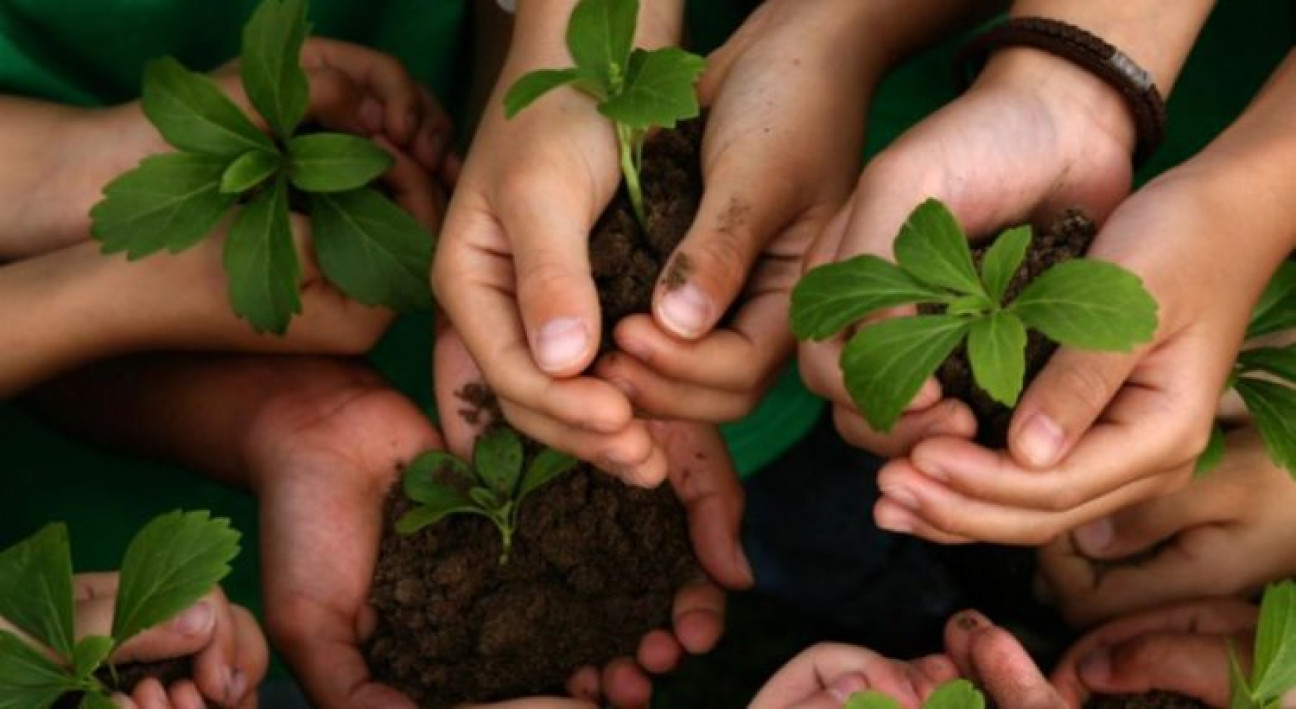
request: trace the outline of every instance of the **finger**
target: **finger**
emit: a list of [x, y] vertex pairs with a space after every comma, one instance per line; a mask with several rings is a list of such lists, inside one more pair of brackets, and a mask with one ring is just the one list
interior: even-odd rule
[[1192, 528], [1227, 522], [1239, 518], [1238, 511], [1243, 504], [1245, 491], [1234, 485], [1221, 484], [1215, 479], [1206, 478], [1195, 482], [1180, 492], [1150, 500], [1077, 528], [1072, 534], [1077, 551], [1092, 559], [1120, 559], [1152, 548], [1179, 533]]
[[758, 404], [760, 391], [756, 389], [746, 392], [733, 392], [666, 378], [636, 360], [626, 353], [614, 350], [600, 357], [593, 370], [595, 375], [616, 387], [634, 406], [641, 416], [678, 421], [721, 423], [731, 422], [746, 416]]
[[385, 185], [391, 190], [393, 199], [410, 213], [420, 225], [429, 232], [427, 239], [432, 240], [431, 233], [438, 231], [443, 213], [441, 189], [418, 163], [386, 138], [380, 136], [373, 139], [375, 143], [393, 157], [393, 165], [383, 177]]
[[719, 640], [724, 628], [726, 597], [724, 591], [706, 580], [685, 587], [676, 594], [673, 612], [673, 625], [675, 636], [686, 651], [692, 654], [703, 654], [713, 649]]
[[144, 709], [130, 697], [125, 694], [119, 692], [113, 694], [111, 698], [112, 702], [120, 709]]
[[450, 153], [452, 146], [454, 127], [452, 120], [427, 88], [419, 84], [418, 89], [420, 102], [423, 108], [423, 121], [410, 148], [414, 156], [428, 173], [435, 175], [442, 170], [446, 158]]
[[74, 597], [77, 602], [102, 598], [115, 599], [119, 586], [120, 574], [116, 572], [91, 572], [75, 574], [74, 579]]
[[651, 683], [634, 661], [629, 658], [617, 658], [608, 663], [602, 673], [602, 684], [607, 698], [612, 705], [622, 709], [635, 709], [647, 707], [651, 697]]
[[680, 644], [671, 633], [663, 630], [653, 630], [643, 637], [636, 653], [636, 659], [641, 667], [648, 672], [654, 674], [665, 674], [674, 670], [683, 656], [683, 649]]
[[313, 37], [303, 48], [302, 61], [304, 66], [323, 66], [342, 71], [374, 95], [384, 108], [383, 128], [392, 141], [401, 145], [408, 144], [423, 117], [423, 107], [419, 98], [417, 85], [404, 65], [394, 56], [350, 43]]
[[882, 497], [874, 504], [873, 517], [879, 528], [898, 534], [909, 534], [934, 543], [948, 545], [969, 544], [980, 540], [968, 536], [950, 533], [935, 526], [918, 516], [910, 509], [886, 497]]
[[975, 610], [964, 610], [955, 614], [948, 619], [944, 629], [945, 656], [955, 667], [959, 676], [973, 676], [975, 668], [972, 658], [972, 641], [978, 632], [994, 624], [987, 617]]
[[170, 701], [162, 684], [156, 678], [146, 678], [137, 684], [132, 691], [131, 696], [135, 704], [141, 709], [172, 709]]
[[[903, 664], [887, 658], [865, 648], [834, 643], [821, 643], [804, 651], [782, 667], [764, 686], [751, 705], [751, 709], [782, 709], [832, 687], [833, 680], [856, 674], [864, 679], [863, 687], [883, 692], [911, 706], [916, 706], [918, 701], [911, 678], [903, 668]], [[837, 688], [843, 692], [858, 691], [857, 680], [842, 680], [851, 683], [851, 687]], [[836, 706], [842, 706], [843, 697]]]
[[[114, 652], [113, 658], [116, 663], [137, 662], [150, 662], [188, 656], [197, 653], [209, 645], [215, 635], [215, 624], [219, 621], [214, 607], [218, 600], [210, 594], [169, 622], [149, 630], [129, 640]], [[106, 635], [110, 633], [112, 606], [108, 603], [105, 610], [109, 621], [98, 634]], [[106, 599], [100, 599], [95, 603], [106, 603]], [[78, 610], [79, 617], [81, 605]]]
[[1085, 688], [1095, 694], [1141, 694], [1155, 690], [1168, 691], [1196, 698], [1212, 706], [1227, 706], [1229, 698], [1229, 645], [1225, 636], [1190, 633], [1149, 633], [1108, 648], [1099, 648], [1080, 660], [1076, 670]]
[[185, 680], [177, 683], [170, 687], [167, 693], [171, 704], [174, 709], [206, 709], [206, 703], [193, 682]]
[[976, 631], [971, 640], [971, 658], [975, 676], [979, 679], [978, 683], [998, 706], [1026, 709], [1056, 709], [1063, 704], [1063, 700], [1044, 676], [1018, 640], [1002, 628], [992, 626]]
[[215, 617], [211, 641], [194, 659], [194, 680], [204, 696], [222, 706], [231, 706], [247, 690], [247, 679], [238, 667], [238, 630], [233, 608], [219, 588], [208, 595]]
[[594, 703], [601, 699], [600, 674], [597, 668], [590, 666], [578, 668], [568, 680], [566, 684], [566, 691], [574, 698]]
[[[858, 673], [847, 673], [831, 680], [825, 689], [814, 694], [791, 705], [789, 709], [841, 709], [850, 699], [853, 695], [874, 689], [865, 675]], [[917, 708], [917, 700], [903, 699], [892, 697], [902, 707], [908, 709]]]
[[977, 421], [970, 409], [964, 402], [954, 399], [944, 399], [926, 409], [903, 414], [889, 432], [883, 433], [874, 429], [865, 418], [853, 410], [839, 406], [833, 406], [834, 427], [848, 443], [886, 458], [893, 458], [908, 455], [919, 442], [935, 437], [950, 437], [970, 440], [976, 435]]
[[267, 643], [256, 619], [248, 610], [240, 606], [233, 606], [232, 611], [236, 634], [236, 656], [228, 705], [233, 706], [242, 706], [250, 696], [255, 695], [255, 690], [264, 678], [268, 668], [269, 654]]
[[639, 487], [654, 488], [666, 480], [668, 471], [665, 454], [654, 440], [645, 422], [636, 420], [617, 433], [605, 435], [583, 431], [537, 411], [525, 408], [507, 400], [501, 400], [501, 409], [511, 424], [529, 436], [593, 464], [601, 470], [616, 476], [627, 484]]
[[479, 407], [483, 403], [469, 393], [484, 390], [483, 376], [458, 334], [443, 315], [437, 313], [433, 369], [434, 389], [437, 402], [437, 411], [441, 412], [441, 428], [449, 451], [465, 460], [470, 460], [474, 442], [482, 431], [496, 421], [492, 418], [495, 413], [490, 406]]

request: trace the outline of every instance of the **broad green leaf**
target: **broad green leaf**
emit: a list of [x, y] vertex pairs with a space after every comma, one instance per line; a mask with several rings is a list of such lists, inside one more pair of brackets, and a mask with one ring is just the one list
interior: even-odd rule
[[465, 462], [445, 451], [431, 450], [420, 455], [412, 461], [402, 475], [403, 487], [407, 497], [416, 502], [427, 503], [439, 496], [442, 491], [449, 486], [437, 478], [443, 470], [448, 470], [460, 475], [463, 480], [473, 480], [473, 474]]
[[220, 191], [225, 194], [241, 194], [259, 185], [278, 171], [282, 163], [282, 157], [276, 152], [256, 149], [248, 151], [231, 162], [222, 174]]
[[670, 129], [675, 127], [678, 121], [697, 117], [700, 111], [695, 84], [705, 67], [705, 59], [677, 48], [665, 48], [651, 51], [637, 50], [632, 53], [625, 84], [621, 92], [613, 95], [597, 107], [603, 115], [631, 129], [644, 130], [654, 127]]
[[542, 487], [551, 481], [575, 468], [579, 461], [575, 457], [551, 448], [545, 448], [531, 460], [527, 466], [516, 498], [519, 502], [532, 492]]
[[1296, 345], [1289, 345], [1284, 347], [1262, 347], [1242, 351], [1238, 357], [1238, 363], [1244, 372], [1263, 371], [1279, 377], [1290, 382], [1296, 383]]
[[960, 293], [985, 295], [985, 291], [975, 271], [966, 235], [957, 220], [944, 204], [935, 199], [928, 199], [913, 210], [899, 232], [894, 245], [895, 256], [898, 264], [912, 276], [929, 285], [952, 289]]
[[87, 636], [78, 641], [71, 655], [73, 669], [77, 677], [85, 678], [91, 676], [108, 658], [114, 649], [115, 645], [113, 638], [105, 636]]
[[481, 513], [470, 499], [450, 488], [442, 487], [436, 489], [435, 494], [429, 495], [424, 503], [405, 513], [397, 522], [395, 528], [398, 534], [409, 535], [438, 522], [450, 515], [464, 513]]
[[972, 683], [965, 679], [958, 679], [946, 683], [941, 686], [927, 698], [923, 705], [923, 709], [984, 709], [986, 703], [983, 695]]
[[469, 490], [469, 496], [474, 504], [484, 511], [492, 512], [503, 506], [503, 501], [499, 495], [491, 489], [484, 487], [475, 487]]
[[227, 164], [226, 159], [187, 153], [168, 153], [145, 158], [136, 168], [116, 178], [104, 188], [104, 198], [91, 209], [92, 235], [102, 243], [105, 254], [125, 251], [132, 261], [165, 249], [175, 253], [192, 247], [214, 230], [236, 201], [237, 196], [220, 192], [222, 176]]
[[808, 272], [794, 288], [791, 301], [791, 329], [798, 339], [821, 340], [830, 337], [873, 311], [907, 304], [940, 302], [948, 296], [945, 292], [922, 284], [892, 263], [873, 255], [861, 255], [845, 261], [820, 266]]
[[1015, 406], [1023, 386], [1025, 371], [1025, 351], [1027, 339], [1026, 329], [1018, 317], [1007, 311], [998, 311], [989, 316], [973, 321], [968, 336], [968, 353], [973, 375], [977, 385], [998, 402], [1009, 407]]
[[600, 83], [614, 89], [617, 80], [624, 78], [632, 50], [639, 9], [639, 0], [580, 0], [574, 9], [570, 18], [566, 38], [568, 48], [577, 67], [598, 77]]
[[70, 657], [73, 650], [75, 605], [71, 556], [67, 528], [63, 523], [47, 525], [30, 537], [0, 553], [0, 615], [16, 627], [56, 651], [63, 657]]
[[1157, 328], [1157, 304], [1136, 275], [1112, 263], [1087, 259], [1075, 259], [1054, 266], [1031, 282], [1009, 307], [1028, 327], [1038, 330], [1050, 339], [1063, 345], [1080, 349], [1128, 352], [1138, 345], [1150, 341]]
[[145, 71], [142, 94], [142, 109], [167, 142], [178, 149], [232, 159], [249, 150], [273, 150], [273, 144], [221, 90], [210, 78], [187, 69], [170, 56], [150, 62]]
[[118, 705], [110, 698], [106, 694], [95, 692], [87, 692], [83, 697], [79, 705], [79, 709], [118, 709]]
[[1229, 709], [1265, 709], [1252, 698], [1253, 693], [1249, 683], [1242, 670], [1236, 650], [1232, 640], [1230, 640], [1228, 656], [1229, 660], [1230, 688], [1230, 700]]
[[1289, 261], [1284, 261], [1275, 272], [1253, 311], [1246, 335], [1248, 339], [1296, 328], [1296, 265]]
[[846, 386], [856, 405], [875, 430], [888, 432], [924, 383], [960, 342], [969, 329], [969, 322], [963, 318], [941, 315], [893, 318], [869, 325], [858, 332], [844, 348], [841, 360]]
[[879, 691], [873, 690], [868, 690], [863, 692], [858, 692], [850, 696], [843, 709], [902, 709], [901, 705], [893, 698]]
[[323, 274], [351, 298], [367, 305], [380, 305], [399, 310], [414, 310], [431, 307], [432, 295], [429, 280], [435, 240], [404, 210], [374, 190], [366, 188], [349, 192], [310, 195], [311, 222], [316, 256]]
[[1259, 429], [1266, 448], [1273, 461], [1296, 476], [1296, 390], [1280, 384], [1251, 377], [1240, 377], [1234, 385]]
[[369, 139], [337, 133], [321, 133], [295, 137], [289, 142], [288, 151], [290, 160], [289, 175], [294, 186], [306, 192], [344, 192], [364, 187], [387, 171], [395, 161], [389, 154]]
[[998, 236], [984, 254], [981, 265], [981, 278], [990, 299], [997, 304], [1002, 304], [1004, 297], [1013, 278], [1019, 269], [1032, 239], [1032, 228], [1028, 225], [1023, 225], [1005, 231]]
[[230, 563], [239, 553], [240, 534], [231, 528], [228, 519], [214, 518], [206, 511], [185, 512], [175, 511], [155, 518], [132, 539], [123, 558], [114, 614], [112, 636], [120, 645], [143, 631], [168, 621], [192, 605], [209, 592], [230, 572]]
[[302, 47], [309, 31], [306, 15], [307, 0], [263, 0], [243, 30], [240, 63], [243, 85], [250, 100], [272, 130], [281, 140], [287, 141], [305, 115], [309, 102], [309, 86], [307, 77], [299, 64]]
[[1215, 469], [1221, 461], [1225, 452], [1225, 440], [1223, 431], [1218, 424], [1214, 424], [1206, 447], [1198, 458], [1194, 468], [1194, 476], [1201, 476]]
[[513, 499], [522, 470], [524, 455], [522, 440], [515, 431], [506, 427], [496, 427], [488, 430], [477, 439], [473, 453], [475, 470], [480, 478], [505, 499]]
[[1289, 580], [1269, 587], [1263, 597], [1257, 632], [1251, 684], [1255, 695], [1262, 703], [1278, 699], [1290, 689], [1296, 688], [1296, 583]]
[[231, 227], [223, 250], [223, 262], [227, 277], [230, 301], [235, 313], [247, 320], [253, 329], [260, 333], [285, 334], [293, 314], [301, 312], [299, 285], [301, 270], [289, 222], [287, 188], [283, 178], [278, 178], [272, 187], [260, 193], [243, 208]]
[[977, 294], [975, 295], [964, 295], [954, 297], [948, 301], [948, 305], [945, 312], [950, 315], [969, 316], [979, 317], [986, 316], [995, 311], [996, 307], [986, 295]]
[[74, 691], [78, 686], [76, 680], [51, 660], [8, 631], [0, 630], [0, 709], [48, 709], [65, 692]]
[[512, 118], [542, 96], [555, 89], [573, 82], [581, 76], [581, 72], [575, 68], [566, 69], [549, 69], [533, 71], [519, 78], [510, 88], [504, 99], [505, 118]]

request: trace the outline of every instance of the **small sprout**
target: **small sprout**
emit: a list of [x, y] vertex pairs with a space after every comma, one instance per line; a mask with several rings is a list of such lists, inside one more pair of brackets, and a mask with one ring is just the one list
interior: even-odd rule
[[1262, 601], [1254, 648], [1252, 669], [1249, 679], [1243, 672], [1234, 648], [1230, 647], [1231, 709], [1279, 709], [1284, 695], [1296, 688], [1296, 582], [1288, 580], [1267, 588]]
[[310, 215], [314, 251], [323, 275], [347, 295], [363, 304], [409, 310], [431, 306], [428, 277], [434, 241], [409, 214], [368, 185], [390, 169], [394, 159], [369, 139], [330, 132], [296, 136], [308, 109], [310, 83], [298, 60], [309, 29], [306, 0], [263, 0], [244, 29], [240, 68], [244, 92], [273, 135], [267, 135], [206, 76], [189, 70], [169, 56], [149, 63], [144, 77], [142, 104], [145, 115], [177, 152], [151, 156], [106, 186], [103, 199], [91, 210], [92, 232], [106, 254], [124, 252], [133, 260], [165, 250], [177, 254], [206, 239], [236, 205], [243, 207], [230, 226], [223, 257], [232, 309], [258, 332], [285, 334], [293, 316], [301, 311], [299, 287], [301, 269], [288, 217], [293, 194], [300, 193]]
[[1150, 340], [1157, 327], [1157, 304], [1135, 275], [1112, 263], [1081, 258], [1059, 263], [1037, 277], [1010, 303], [1005, 302], [1009, 284], [1021, 266], [1032, 236], [1029, 225], [1007, 230], [986, 251], [978, 274], [962, 227], [942, 203], [930, 198], [913, 211], [895, 241], [896, 264], [870, 254], [812, 269], [798, 284], [792, 294], [791, 327], [800, 340], [823, 340], [878, 310], [916, 304], [944, 306], [943, 313], [891, 318], [862, 327], [845, 346], [841, 360], [846, 386], [854, 401], [875, 429], [888, 432], [924, 382], [961, 343], [966, 342], [973, 377], [978, 386], [1002, 405], [1014, 407], [1024, 385], [1027, 330], [1032, 328], [1060, 345], [1088, 350], [1127, 351]]
[[[505, 564], [510, 554], [521, 505], [528, 495], [577, 466], [576, 458], [547, 447], [527, 462], [521, 437], [509, 427], [495, 427], [479, 437], [474, 448], [472, 466], [445, 451], [429, 451], [416, 458], [403, 474], [403, 487], [407, 497], [418, 504], [396, 522], [396, 531], [404, 535], [410, 535], [451, 515], [474, 514], [488, 518], [495, 524], [502, 538], [502, 550], [498, 563]], [[445, 472], [469, 487], [466, 494], [446, 478]]]
[[512, 118], [540, 97], [557, 88], [571, 84], [597, 101], [599, 111], [614, 123], [619, 149], [620, 165], [631, 202], [640, 225], [646, 228], [647, 222], [640, 177], [644, 141], [652, 128], [673, 129], [679, 121], [698, 117], [700, 110], [694, 86], [705, 67], [704, 58], [677, 48], [646, 50], [633, 47], [639, 9], [639, 0], [580, 0], [572, 12], [567, 31], [567, 45], [575, 67], [534, 71], [523, 76], [511, 87], [504, 100], [506, 117]]
[[[984, 695], [965, 679], [955, 679], [944, 684], [936, 689], [923, 704], [923, 709], [984, 709], [986, 704]], [[874, 689], [853, 694], [849, 699], [843, 709], [900, 709], [901, 705], [895, 699]]]
[[121, 565], [111, 636], [86, 636], [76, 642], [74, 631], [75, 604], [70, 544], [65, 524], [52, 524], [0, 554], [0, 615], [53, 655], [49, 655], [13, 633], [0, 629], [0, 707], [49, 707], [65, 694], [83, 694], [80, 707], [112, 707], [111, 690], [95, 674], [106, 666], [115, 675], [107, 660], [117, 648], [143, 631], [169, 621], [213, 589], [230, 571], [230, 563], [238, 554], [240, 536], [224, 518], [213, 519], [208, 511], [175, 512], [153, 519], [131, 541]]

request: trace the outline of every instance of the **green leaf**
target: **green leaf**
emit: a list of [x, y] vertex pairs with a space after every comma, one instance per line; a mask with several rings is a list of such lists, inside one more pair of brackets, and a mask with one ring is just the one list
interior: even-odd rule
[[495, 427], [485, 432], [477, 439], [474, 449], [474, 467], [481, 479], [506, 500], [514, 496], [522, 470], [524, 455], [523, 444], [516, 432], [506, 427]]
[[227, 277], [230, 301], [235, 313], [247, 320], [254, 330], [260, 333], [284, 334], [293, 315], [301, 311], [299, 288], [301, 269], [289, 222], [287, 190], [285, 182], [281, 177], [275, 181], [272, 187], [256, 195], [243, 209], [230, 228], [223, 252], [223, 262]]
[[240, 534], [231, 528], [228, 519], [214, 518], [206, 511], [185, 512], [176, 511], [154, 518], [133, 538], [123, 558], [114, 614], [112, 636], [120, 645], [143, 631], [170, 620], [212, 590], [230, 571], [230, 563], [239, 553]]
[[1296, 688], [1296, 583], [1289, 580], [1267, 588], [1263, 598], [1257, 632], [1251, 684], [1254, 696], [1263, 703], [1278, 699], [1290, 689]]
[[504, 99], [505, 117], [511, 119], [539, 98], [555, 89], [573, 82], [582, 76], [581, 72], [575, 68], [566, 69], [549, 69], [533, 71], [519, 78], [510, 88]]
[[323, 274], [351, 298], [367, 305], [381, 305], [400, 310], [414, 310], [431, 307], [432, 295], [429, 280], [435, 240], [408, 213], [374, 190], [366, 188], [337, 194], [315, 194], [310, 197], [311, 221], [316, 256]]
[[873, 690], [855, 693], [850, 696], [843, 709], [902, 709], [900, 704], [893, 698], [879, 691]]
[[597, 77], [599, 82], [610, 88], [615, 87], [616, 81], [624, 78], [631, 54], [639, 9], [639, 0], [580, 0], [574, 9], [570, 18], [566, 37], [567, 45], [576, 66]]
[[1137, 345], [1150, 341], [1157, 328], [1157, 304], [1136, 275], [1112, 263], [1087, 259], [1075, 259], [1054, 266], [1031, 282], [1009, 307], [1028, 327], [1038, 330], [1052, 340], [1066, 346], [1089, 350], [1130, 351]]
[[491, 489], [484, 487], [475, 487], [469, 490], [469, 496], [472, 501], [478, 508], [488, 512], [496, 510], [503, 506], [503, 501], [499, 495]]
[[450, 515], [465, 513], [469, 514], [481, 512], [472, 501], [457, 491], [447, 487], [439, 487], [426, 496], [423, 504], [404, 514], [397, 522], [395, 528], [398, 534], [409, 535], [438, 522]]
[[1027, 339], [1026, 329], [1018, 317], [1007, 311], [998, 311], [989, 316], [973, 321], [968, 336], [968, 354], [976, 384], [996, 401], [1011, 408], [1015, 406], [1023, 386], [1025, 371], [1025, 351]]
[[949, 300], [946, 310], [946, 314], [968, 317], [982, 317], [987, 316], [996, 310], [996, 306], [985, 295], [978, 294], [974, 295], [964, 295], [955, 297]]
[[1249, 683], [1242, 670], [1233, 640], [1229, 640], [1229, 647], [1230, 701], [1229, 709], [1263, 709], [1263, 707], [1252, 698], [1253, 694]]
[[431, 499], [438, 497], [441, 491], [449, 487], [438, 479], [438, 474], [445, 470], [449, 470], [459, 474], [466, 480], [473, 480], [473, 474], [465, 462], [445, 451], [431, 450], [420, 455], [412, 461], [403, 474], [403, 488], [407, 497], [416, 502], [429, 503]]
[[394, 163], [393, 157], [369, 139], [337, 133], [320, 133], [296, 137], [291, 140], [288, 147], [290, 159], [289, 176], [294, 186], [306, 192], [343, 192], [358, 189], [365, 186], [385, 173]]
[[635, 49], [631, 56], [625, 84], [621, 92], [613, 95], [597, 107], [603, 115], [631, 129], [643, 130], [654, 127], [670, 129], [675, 127], [678, 121], [697, 117], [701, 113], [694, 85], [705, 68], [705, 60], [701, 57], [677, 48], [664, 48], [651, 51]]
[[1269, 455], [1274, 462], [1296, 476], [1296, 390], [1273, 382], [1250, 377], [1240, 377], [1234, 385], [1259, 429]]
[[116, 646], [112, 637], [102, 636], [87, 636], [78, 641], [71, 655], [73, 668], [77, 677], [84, 678], [90, 677], [108, 658]]
[[969, 295], [985, 295], [985, 291], [975, 271], [966, 235], [954, 216], [943, 203], [935, 199], [928, 199], [914, 209], [899, 232], [894, 247], [897, 262], [905, 271], [926, 284], [947, 288]]
[[226, 159], [186, 153], [170, 153], [147, 157], [134, 169], [116, 178], [105, 187], [103, 199], [92, 208], [90, 215], [93, 221], [90, 233], [103, 244], [104, 253], [126, 252], [132, 260], [166, 249], [174, 253], [190, 248], [214, 230], [228, 210], [235, 204], [237, 196], [220, 192], [222, 175], [226, 167]]
[[1238, 357], [1238, 363], [1244, 372], [1263, 371], [1291, 382], [1296, 383], [1296, 345], [1290, 345], [1283, 347], [1262, 347], [1242, 351]]
[[845, 261], [823, 265], [808, 272], [794, 288], [791, 301], [791, 329], [799, 340], [822, 340], [833, 335], [872, 312], [886, 308], [910, 304], [939, 302], [948, 296], [945, 292], [920, 283], [892, 263], [873, 255], [861, 255]]
[[0, 630], [0, 709], [48, 709], [64, 692], [75, 691], [78, 687], [77, 681], [51, 660], [8, 631]]
[[306, 114], [309, 102], [309, 85], [307, 77], [299, 65], [301, 50], [310, 27], [306, 21], [306, 0], [263, 0], [243, 30], [240, 66], [243, 84], [249, 99], [277, 136], [286, 142]]
[[0, 553], [0, 615], [31, 637], [53, 649], [63, 657], [69, 657], [73, 651], [75, 603], [73, 588], [73, 574], [67, 528], [63, 523], [47, 525], [30, 537]]
[[941, 686], [927, 698], [923, 705], [923, 709], [984, 709], [986, 703], [983, 695], [972, 683], [965, 679], [957, 679], [946, 683]]
[[167, 57], [149, 62], [145, 71], [142, 94], [142, 110], [167, 142], [178, 149], [231, 159], [249, 150], [273, 150], [273, 144], [221, 90], [209, 77], [188, 70], [173, 58]]
[[1254, 309], [1245, 337], [1250, 339], [1291, 329], [1296, 328], [1296, 264], [1285, 260], [1278, 268], [1265, 289]]
[[519, 502], [532, 492], [542, 487], [551, 481], [575, 468], [579, 461], [575, 457], [551, 448], [545, 448], [530, 461], [523, 476], [516, 498]]
[[942, 315], [893, 318], [869, 325], [856, 334], [843, 350], [841, 362], [847, 388], [857, 406], [875, 430], [888, 432], [925, 381], [960, 342], [969, 329], [969, 322], [962, 318]]
[[990, 299], [997, 304], [1002, 304], [1010, 283], [1020, 267], [1032, 239], [1032, 231], [1030, 225], [1023, 225], [1005, 231], [998, 236], [984, 254], [981, 265], [981, 278]]
[[281, 166], [281, 157], [277, 152], [255, 149], [247, 152], [235, 159], [225, 170], [221, 178], [220, 191], [224, 194], [240, 194], [246, 192], [259, 185], [278, 171]]
[[1201, 476], [1215, 469], [1221, 461], [1225, 452], [1225, 440], [1223, 430], [1218, 424], [1214, 424], [1206, 447], [1198, 458], [1194, 468], [1194, 476]]
[[87, 692], [83, 696], [78, 709], [118, 709], [118, 705], [110, 698], [106, 694], [99, 692]]

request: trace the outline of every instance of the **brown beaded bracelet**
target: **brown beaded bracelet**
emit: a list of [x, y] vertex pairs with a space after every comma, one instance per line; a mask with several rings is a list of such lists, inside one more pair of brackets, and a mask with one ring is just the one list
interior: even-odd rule
[[1056, 20], [1034, 17], [1010, 18], [975, 38], [962, 49], [955, 60], [965, 81], [968, 66], [974, 62], [982, 63], [988, 53], [997, 48], [1008, 46], [1027, 46], [1060, 56], [1088, 70], [1119, 91], [1125, 99], [1134, 117], [1137, 138], [1134, 154], [1134, 166], [1141, 165], [1154, 153], [1165, 137], [1167, 117], [1165, 103], [1150, 74], [1139, 66], [1127, 55], [1100, 38], [1078, 27]]

